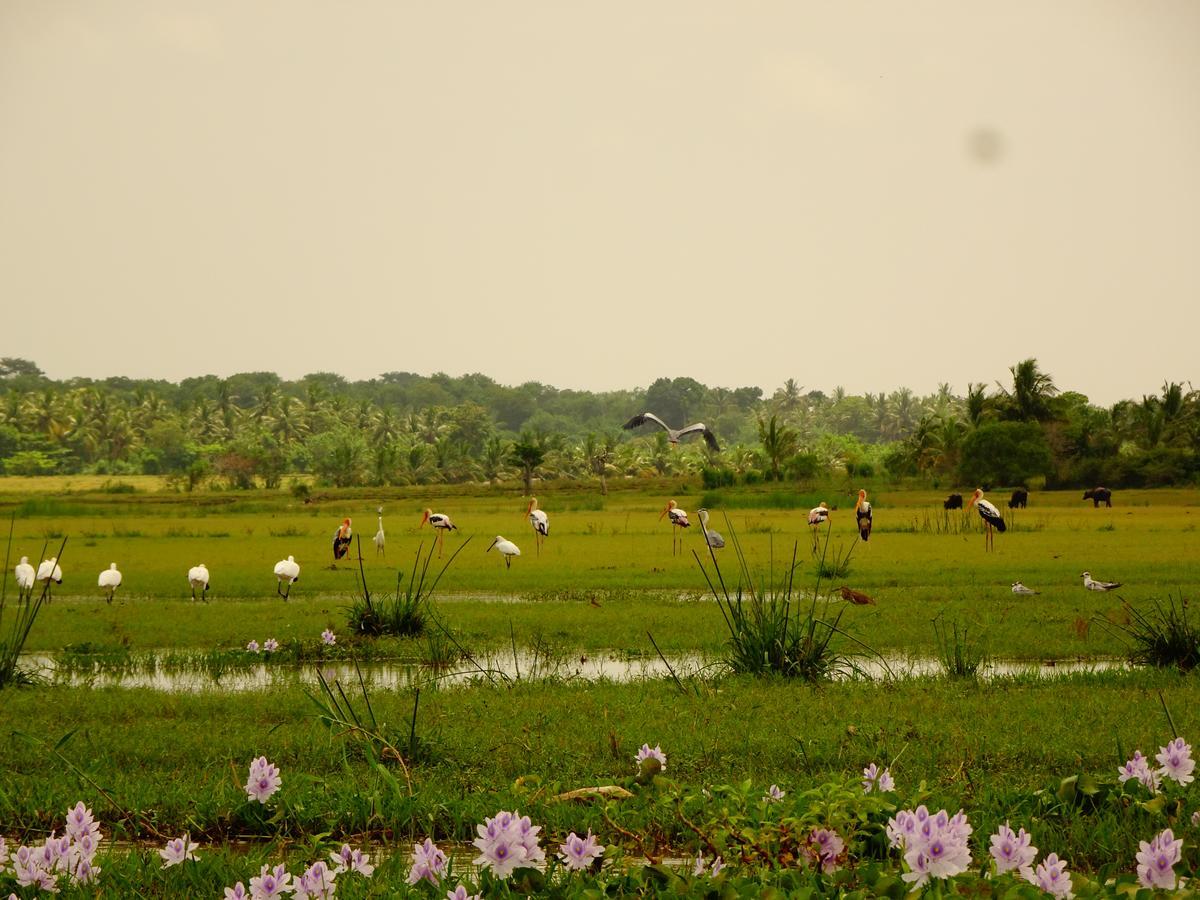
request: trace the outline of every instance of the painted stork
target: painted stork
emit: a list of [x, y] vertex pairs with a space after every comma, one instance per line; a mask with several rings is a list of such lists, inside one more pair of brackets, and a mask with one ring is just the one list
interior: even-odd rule
[[197, 566], [190, 568], [188, 572], [188, 579], [192, 592], [192, 600], [196, 599], [196, 590], [201, 588], [201, 596], [204, 597], [209, 589], [209, 572], [205, 564], [202, 563]]
[[377, 556], [381, 555], [385, 555], [385, 535], [382, 520], [382, 507], [377, 507], [378, 521], [378, 529], [373, 539], [377, 552]]
[[709, 447], [715, 452], [719, 452], [720, 449], [715, 437], [709, 428], [703, 423], [696, 423], [679, 430], [673, 429], [652, 413], [645, 412], [633, 417], [623, 425], [624, 429], [629, 430], [639, 427], [647, 422], [652, 422], [667, 432], [669, 442], [673, 445], [677, 444], [679, 440], [692, 434], [700, 434]]
[[333, 553], [335, 561], [344, 558], [348, 551], [352, 537], [352, 519], [348, 517], [343, 519], [341, 523], [335, 531], [333, 538]]
[[61, 568], [57, 565], [57, 557], [52, 557], [40, 563], [36, 576], [36, 580], [45, 584], [48, 590], [46, 595], [47, 603], [50, 598], [49, 586], [51, 582], [62, 585], [63, 575]]
[[[291, 585], [300, 579], [300, 566], [295, 561], [293, 556], [289, 555], [286, 560], [282, 560], [276, 563], [273, 570], [277, 580], [277, 593], [286, 601], [289, 597]], [[283, 587], [285, 581], [287, 586], [285, 591]]]
[[1041, 593], [1024, 585], [1019, 581], [1012, 583], [1011, 590], [1013, 594], [1025, 596], [1033, 596]]
[[706, 542], [710, 548], [717, 549], [721, 549], [725, 547], [725, 540], [721, 534], [708, 528], [709, 514], [707, 508], [700, 508], [697, 513]]
[[871, 505], [867, 500], [867, 493], [864, 489], [860, 489], [855, 509], [856, 520], [861, 539], [865, 542], [869, 540], [872, 527], [872, 509]]
[[679, 552], [682, 552], [682, 540], [677, 529], [691, 527], [688, 518], [688, 513], [677, 506], [676, 501], [671, 499], [660, 515], [660, 522], [664, 515], [668, 517], [672, 526], [673, 546], [673, 556], [678, 542]]
[[544, 511], [538, 508], [538, 502], [536, 497], [531, 497], [527, 510], [527, 515], [535, 534], [535, 545], [540, 556], [540, 548], [543, 541], [548, 534], [548, 516]]
[[485, 552], [489, 552], [494, 547], [504, 557], [506, 568], [510, 568], [512, 558], [521, 555], [520, 549], [513, 543], [505, 539], [501, 536], [497, 535]]
[[439, 548], [439, 558], [441, 557], [445, 534], [450, 531], [457, 530], [457, 527], [453, 524], [448, 516], [438, 513], [433, 513], [431, 509], [427, 508], [423, 511], [423, 516], [420, 528], [427, 522], [435, 529], [435, 540], [438, 544]]
[[815, 554], [818, 544], [818, 530], [821, 525], [826, 523], [830, 518], [830, 513], [826, 501], [821, 501], [818, 506], [811, 509], [808, 514], [807, 522], [811, 529], [812, 543], [812, 549]]
[[1098, 592], [1106, 592], [1114, 590], [1122, 586], [1122, 583], [1116, 582], [1107, 582], [1094, 580], [1091, 576], [1090, 572], [1086, 571], [1082, 573], [1083, 585], [1085, 589]]
[[117, 564], [114, 562], [110, 564], [109, 569], [101, 571], [98, 578], [98, 586], [107, 590], [107, 601], [110, 605], [115, 595], [115, 590], [119, 587], [122, 582], [122, 574], [117, 568]]
[[20, 597], [27, 597], [31, 595], [33, 590], [36, 578], [36, 572], [33, 566], [29, 564], [27, 556], [22, 556], [14, 571], [18, 585]]
[[975, 506], [985, 526], [985, 550], [994, 550], [994, 538], [993, 529], [1000, 532], [1005, 532], [1007, 527], [998, 509], [991, 503], [983, 498], [983, 489], [977, 487], [967, 507]]

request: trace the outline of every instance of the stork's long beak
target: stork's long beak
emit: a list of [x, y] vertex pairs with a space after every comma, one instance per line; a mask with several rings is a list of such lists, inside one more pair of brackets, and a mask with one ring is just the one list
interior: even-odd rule
[[856, 502], [855, 509], [856, 514], [860, 508], [863, 501], [862, 500], [861, 495]]
[[669, 506], [664, 508], [664, 509], [660, 514], [660, 521], [666, 515], [669, 510]]
[[966, 507], [970, 509], [976, 502], [978, 498], [974, 494]]
[[489, 546], [485, 552], [490, 552], [491, 549], [496, 545], [497, 541], [498, 540], [493, 540], [493, 541]]
[[420, 528], [428, 521], [429, 517], [428, 512], [425, 512], [421, 521]]

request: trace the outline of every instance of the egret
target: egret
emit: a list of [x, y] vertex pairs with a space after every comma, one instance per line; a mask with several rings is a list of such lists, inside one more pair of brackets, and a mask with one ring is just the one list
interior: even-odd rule
[[423, 527], [427, 521], [435, 530], [435, 540], [439, 546], [439, 558], [441, 557], [445, 533], [457, 529], [448, 516], [438, 513], [433, 513], [431, 509], [426, 508], [423, 514], [423, 518], [420, 527]]
[[[274, 573], [277, 578], [277, 593], [286, 601], [290, 593], [290, 586], [300, 578], [300, 566], [295, 561], [293, 556], [289, 555], [286, 560], [281, 560], [274, 565]], [[286, 580], [287, 590], [282, 589]]]
[[535, 546], [540, 556], [540, 547], [544, 539], [548, 534], [548, 516], [544, 511], [538, 508], [538, 502], [536, 497], [531, 497], [527, 510], [527, 515], [535, 533]]
[[378, 521], [378, 529], [373, 539], [377, 552], [377, 556], [381, 555], [385, 555], [385, 536], [382, 521], [382, 507], [377, 507]]
[[505, 539], [501, 536], [497, 535], [489, 547], [485, 552], [489, 552], [494, 546], [503, 557], [504, 557], [506, 568], [511, 568], [511, 558], [522, 555], [520, 549], [513, 543]]
[[867, 500], [867, 493], [864, 489], [860, 489], [855, 509], [856, 520], [861, 539], [865, 542], [869, 540], [872, 527], [872, 509], [871, 505]]
[[1040, 592], [1032, 589], [1024, 585], [1019, 581], [1012, 583], [1011, 590], [1013, 594], [1025, 596], [1031, 596], [1040, 594]]
[[333, 539], [333, 553], [335, 561], [346, 556], [352, 537], [352, 520], [348, 517], [343, 519], [341, 523], [336, 530]]
[[47, 602], [50, 598], [49, 585], [51, 581], [60, 585], [62, 584], [63, 576], [62, 570], [57, 563], [57, 557], [52, 557], [40, 563], [36, 576], [36, 580], [44, 583], [47, 588]]
[[721, 534], [708, 528], [709, 513], [706, 508], [700, 508], [697, 513], [707, 545], [714, 549], [721, 549], [725, 547], [725, 540]]
[[101, 571], [98, 578], [98, 586], [107, 589], [107, 602], [111, 604], [117, 587], [122, 583], [122, 574], [117, 568], [117, 564], [114, 562], [110, 564], [109, 569]]
[[18, 585], [20, 596], [27, 597], [31, 595], [35, 582], [36, 573], [34, 568], [28, 561], [28, 556], [22, 556], [14, 571]]
[[678, 537], [678, 531], [675, 529], [691, 527], [688, 518], [688, 513], [678, 507], [675, 500], [671, 499], [660, 515], [660, 522], [664, 515], [668, 516], [672, 526], [673, 546], [673, 556], [676, 551], [676, 541], [678, 540], [680, 552], [682, 552], [682, 538]]
[[1088, 571], [1082, 572], [1083, 585], [1085, 589], [1098, 592], [1106, 592], [1111, 591], [1122, 586], [1122, 583], [1116, 582], [1107, 582], [1094, 580]]
[[991, 503], [983, 498], [983, 488], [977, 488], [968, 504], [968, 508], [975, 506], [985, 526], [985, 550], [994, 550], [994, 538], [993, 529], [1003, 533], [1007, 527], [998, 509]]
[[209, 589], [209, 572], [205, 564], [202, 563], [197, 566], [190, 568], [188, 572], [188, 579], [192, 592], [192, 600], [196, 599], [196, 591], [199, 587], [203, 598]]
[[669, 442], [673, 445], [677, 444], [681, 438], [694, 434], [700, 434], [709, 447], [715, 452], [719, 452], [720, 448], [711, 430], [703, 423], [696, 423], [679, 430], [673, 429], [652, 413], [646, 412], [635, 416], [623, 425], [623, 429], [630, 430], [636, 428], [648, 422], [652, 422], [667, 432]]

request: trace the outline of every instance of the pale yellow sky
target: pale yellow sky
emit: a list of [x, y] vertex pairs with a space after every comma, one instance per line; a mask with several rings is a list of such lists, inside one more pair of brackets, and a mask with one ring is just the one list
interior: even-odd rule
[[1060, 383], [1104, 402], [1155, 391], [1164, 379], [1200, 381], [1196, 349], [1200, 302], [1200, 2], [850, 2], [666, 3], [168, 2], [0, 0], [0, 291], [6, 311], [0, 355], [33, 358], [51, 375], [182, 377], [270, 369], [288, 377], [323, 369], [362, 379], [387, 370], [482, 372], [502, 381], [598, 389], [643, 385], [660, 376], [690, 375], [711, 384], [775, 387], [791, 376], [810, 388], [872, 391], [998, 380], [1016, 360], [1035, 355]]

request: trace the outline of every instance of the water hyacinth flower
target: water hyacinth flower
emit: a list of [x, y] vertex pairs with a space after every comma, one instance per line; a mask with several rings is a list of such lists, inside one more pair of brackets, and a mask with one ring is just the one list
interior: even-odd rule
[[776, 784], [771, 784], [764, 796], [764, 800], [770, 803], [774, 803], [781, 802], [786, 795], [786, 792], [782, 791]]
[[369, 863], [369, 855], [357, 849], [353, 849], [347, 844], [343, 844], [340, 851], [329, 855], [335, 866], [335, 872], [339, 874], [345, 871], [353, 871], [368, 878], [373, 874], [375, 867]]
[[432, 886], [438, 887], [445, 872], [447, 863], [447, 856], [427, 837], [423, 844], [413, 844], [412, 864], [407, 879], [407, 884], [414, 885], [423, 880], [428, 881]]
[[1177, 738], [1160, 749], [1155, 759], [1161, 764], [1160, 774], [1175, 781], [1184, 786], [1195, 780], [1192, 774], [1195, 768], [1195, 762], [1191, 757], [1191, 747], [1181, 738]]
[[160, 850], [159, 855], [164, 859], [163, 869], [180, 864], [187, 860], [196, 861], [198, 856], [194, 852], [199, 846], [191, 842], [189, 832], [182, 837], [168, 841], [164, 849]]
[[533, 826], [528, 816], [521, 817], [515, 812], [500, 811], [496, 815], [477, 827], [478, 837], [472, 842], [481, 853], [472, 863], [491, 869], [499, 878], [507, 878], [516, 868], [538, 864], [546, 859], [538, 841], [539, 826]]
[[100, 826], [95, 822], [93, 812], [80, 800], [66, 815], [66, 833], [71, 839], [76, 841], [85, 834], [89, 834], [94, 837], [99, 834]]
[[264, 642], [263, 651], [268, 653], [277, 651], [279, 645], [277, 640], [274, 638], [269, 638]]
[[1118, 769], [1118, 778], [1121, 783], [1131, 780], [1137, 780], [1145, 786], [1152, 792], [1157, 792], [1159, 788], [1159, 773], [1151, 768], [1147, 759], [1141, 754], [1140, 750], [1135, 750], [1134, 756]]
[[250, 878], [250, 896], [255, 900], [273, 900], [293, 891], [292, 875], [286, 870], [286, 866], [281, 863], [272, 868], [265, 864], [261, 867], [259, 875]]
[[814, 856], [817, 867], [824, 873], [830, 873], [835, 871], [839, 868], [838, 861], [843, 855], [845, 848], [844, 842], [835, 830], [825, 828], [813, 829], [808, 841], [809, 852]]
[[1176, 875], [1174, 871], [1174, 865], [1181, 861], [1183, 840], [1174, 838], [1172, 830], [1168, 828], [1155, 836], [1151, 842], [1139, 842], [1139, 851], [1136, 855], [1138, 880], [1143, 886], [1152, 889], [1174, 890], [1176, 886]]
[[566, 840], [560, 847], [558, 855], [568, 869], [575, 871], [582, 871], [588, 869], [596, 859], [600, 858], [604, 852], [603, 846], [599, 845], [595, 837], [589, 829], [585, 838], [580, 838], [576, 833], [571, 832]]
[[909, 871], [902, 874], [902, 879], [911, 883], [913, 889], [923, 886], [931, 878], [945, 879], [956, 876], [969, 868], [971, 861], [968, 838], [973, 830], [966, 816], [961, 810], [952, 817], [944, 809], [933, 815], [923, 805], [912, 811], [901, 811], [887, 823], [887, 835], [892, 846], [900, 849]]
[[667, 766], [667, 759], [660, 746], [656, 745], [654, 748], [650, 748], [648, 744], [643, 744], [635, 757], [635, 759], [642, 771], [652, 770], [652, 764], [647, 764], [647, 760], [657, 760], [659, 771], [665, 771]]
[[[709, 876], [715, 878], [725, 866], [722, 857], [718, 855], [713, 861], [712, 866], [708, 870]], [[703, 856], [699, 856], [696, 860], [693, 869], [693, 876], [698, 877], [704, 874], [708, 866]]]
[[265, 756], [261, 756], [252, 761], [249, 770], [248, 780], [244, 788], [247, 794], [248, 800], [256, 800], [261, 804], [265, 804], [267, 800], [279, 790], [281, 785], [281, 777], [279, 768], [268, 762]]
[[223, 900], [250, 900], [251, 895], [247, 893], [243, 884], [240, 880], [233, 888], [227, 887], [224, 890], [224, 896]]
[[467, 890], [464, 886], [460, 884], [452, 891], [447, 892], [446, 896], [446, 900], [482, 900], [482, 894], [468, 894]]
[[321, 634], [322, 643], [326, 645], [332, 646], [336, 644], [336, 635], [332, 630], [327, 628]]
[[328, 868], [324, 861], [319, 860], [312, 865], [294, 882], [293, 891], [294, 900], [328, 900], [336, 895], [336, 873]]
[[863, 770], [864, 779], [862, 785], [864, 793], [869, 793], [875, 790], [882, 792], [888, 792], [894, 790], [895, 784], [888, 768], [881, 769], [873, 762]]
[[0, 836], [0, 872], [4, 871], [5, 865], [9, 859], [9, 852], [6, 840], [3, 836]]
[[1035, 871], [1027, 867], [1021, 873], [1029, 882], [1037, 886], [1042, 890], [1057, 897], [1069, 898], [1073, 896], [1071, 879], [1066, 867], [1066, 863], [1058, 858], [1057, 853], [1050, 853], [1045, 859], [1043, 863], [1038, 865]]
[[1007, 822], [991, 836], [990, 854], [995, 862], [997, 874], [1031, 867], [1039, 850], [1031, 844], [1031, 837], [1022, 827], [1018, 833], [1014, 833]]
[[252, 653], [259, 653], [260, 647], [257, 641], [252, 639], [248, 643], [246, 646], [246, 650]]

